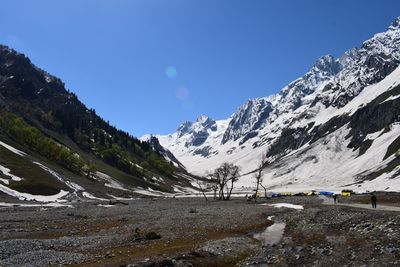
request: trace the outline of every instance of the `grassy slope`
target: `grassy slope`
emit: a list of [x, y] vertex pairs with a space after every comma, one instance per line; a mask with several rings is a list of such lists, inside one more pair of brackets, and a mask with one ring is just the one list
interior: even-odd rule
[[11, 170], [11, 174], [15, 175], [19, 177], [23, 178], [23, 180], [18, 182], [14, 181], [10, 181], [9, 187], [15, 190], [22, 192], [41, 195], [52, 195], [58, 193], [61, 189], [68, 190], [65, 184], [61, 182], [49, 173], [44, 170], [37, 165], [33, 163], [29, 159], [16, 154], [12, 152], [1, 146], [0, 147], [0, 165], [1, 165]]

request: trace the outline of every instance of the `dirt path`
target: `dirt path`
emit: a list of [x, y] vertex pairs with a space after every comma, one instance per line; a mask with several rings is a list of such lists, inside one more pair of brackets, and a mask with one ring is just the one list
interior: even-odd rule
[[347, 203], [334, 203], [333, 198], [329, 198], [325, 196], [319, 196], [319, 198], [323, 200], [323, 204], [328, 205], [346, 206], [358, 208], [373, 210], [388, 211], [395, 211], [400, 212], [400, 207], [393, 206], [379, 205], [379, 202], [376, 209], [372, 208], [370, 204], [365, 204], [351, 203], [353, 204]]

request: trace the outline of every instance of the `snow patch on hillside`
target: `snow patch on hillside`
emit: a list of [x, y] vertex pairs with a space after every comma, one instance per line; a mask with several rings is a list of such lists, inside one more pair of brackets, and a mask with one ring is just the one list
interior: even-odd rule
[[79, 185], [70, 181], [66, 180], [59, 175], [59, 174], [48, 167], [38, 162], [32, 162], [37, 165], [44, 170], [48, 172], [53, 176], [63, 183], [67, 185], [70, 188], [75, 191], [84, 191], [85, 189]]
[[130, 190], [125, 188], [122, 184], [117, 181], [110, 176], [102, 172], [98, 171], [96, 173], [96, 177], [100, 179], [105, 181], [107, 183], [103, 184], [107, 187], [116, 189], [126, 191], [130, 191]]
[[73, 205], [60, 203], [58, 202], [54, 202], [43, 204], [34, 204], [16, 203], [10, 203], [0, 202], [0, 207], [16, 207], [14, 206], [21, 207], [42, 207], [46, 208], [48, 207], [53, 208], [64, 207], [73, 208]]
[[88, 192], [84, 191], [83, 193], [82, 191], [82, 196], [89, 199], [93, 200], [108, 201], [109, 201], [109, 199], [101, 198], [95, 196]]
[[24, 152], [22, 152], [22, 151], [15, 148], [1, 141], [0, 140], [0, 145], [4, 147], [10, 151], [14, 153], [24, 157], [24, 156], [28, 155]]
[[[11, 174], [11, 170], [1, 165], [0, 166], [0, 174], [2, 174], [11, 178], [12, 181], [17, 181], [15, 182], [21, 181], [24, 179], [15, 175]], [[10, 181], [7, 179], [0, 178], [0, 181], [8, 185]]]
[[58, 201], [62, 198], [69, 194], [69, 192], [68, 191], [60, 190], [60, 192], [54, 195], [47, 196], [43, 195], [35, 195], [27, 193], [22, 193], [12, 189], [0, 184], [0, 191], [1, 191], [6, 194], [19, 199], [19, 200], [23, 200], [45, 202], [53, 202]]

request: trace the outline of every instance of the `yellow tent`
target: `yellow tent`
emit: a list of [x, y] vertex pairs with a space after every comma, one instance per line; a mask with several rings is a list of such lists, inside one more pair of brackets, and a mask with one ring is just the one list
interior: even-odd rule
[[307, 196], [311, 196], [316, 195], [316, 192], [315, 191], [311, 191], [309, 192], [305, 192], [303, 193]]
[[345, 197], [348, 197], [352, 194], [349, 192], [342, 192], [341, 195]]

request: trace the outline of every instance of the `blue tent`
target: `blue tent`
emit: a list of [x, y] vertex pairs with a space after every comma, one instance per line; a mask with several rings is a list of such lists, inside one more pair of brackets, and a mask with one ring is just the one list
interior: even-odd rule
[[330, 196], [334, 195], [334, 193], [332, 192], [325, 191], [321, 191], [320, 190], [319, 195]]

